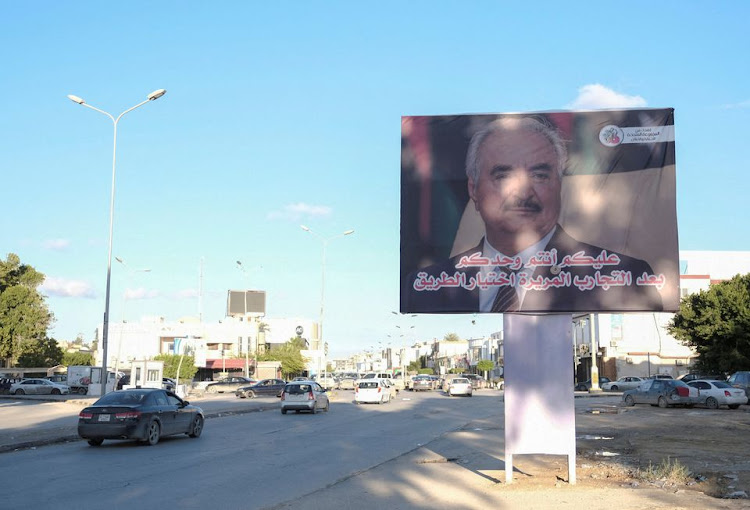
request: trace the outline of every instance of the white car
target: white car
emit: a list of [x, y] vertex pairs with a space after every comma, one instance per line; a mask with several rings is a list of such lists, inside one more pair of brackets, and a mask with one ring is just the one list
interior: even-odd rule
[[473, 390], [471, 382], [468, 378], [453, 378], [450, 383], [450, 385], [447, 392], [449, 396], [462, 395], [471, 397], [473, 393]]
[[696, 403], [705, 405], [711, 409], [716, 409], [722, 405], [726, 405], [731, 409], [737, 409], [740, 405], [748, 403], [748, 398], [745, 393], [744, 389], [735, 388], [726, 382], [715, 380], [696, 380], [688, 383], [687, 385], [698, 389], [698, 396]]
[[621, 377], [615, 381], [611, 381], [601, 384], [601, 389], [605, 391], [623, 391], [636, 388], [646, 380], [640, 377], [630, 376], [625, 377]]
[[385, 381], [381, 379], [370, 378], [368, 379], [361, 379], [359, 380], [355, 389], [355, 404], [366, 403], [376, 403], [381, 404], [390, 402], [391, 398], [391, 386]]
[[301, 411], [308, 411], [314, 414], [320, 409], [328, 412], [330, 405], [329, 399], [325, 389], [319, 383], [312, 381], [295, 381], [286, 384], [281, 395], [281, 413], [285, 414], [290, 410], [294, 410], [297, 414]]
[[32, 379], [26, 379], [11, 385], [9, 393], [15, 395], [27, 395], [50, 394], [54, 395], [69, 394], [71, 389], [66, 385], [55, 383], [46, 379], [36, 378]]
[[332, 375], [328, 374], [320, 374], [315, 377], [315, 381], [319, 383], [323, 388], [328, 389], [338, 389], [338, 384], [336, 380]]

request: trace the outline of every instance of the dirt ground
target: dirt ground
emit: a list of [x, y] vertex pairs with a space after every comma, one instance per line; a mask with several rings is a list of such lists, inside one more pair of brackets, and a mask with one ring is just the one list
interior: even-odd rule
[[[733, 498], [744, 499], [750, 497], [750, 406], [742, 406], [737, 410], [722, 409], [714, 410], [698, 408], [660, 408], [647, 405], [624, 407], [620, 404], [598, 404], [594, 402], [576, 414], [577, 448], [577, 484], [582, 487], [604, 488], [609, 487], [656, 487], [672, 490], [696, 490], [717, 498]], [[539, 487], [567, 483], [567, 462], [565, 457], [541, 457], [528, 460], [533, 477], [520, 473], [515, 479], [519, 488]], [[644, 479], [643, 474], [650, 466], [656, 468], [666, 461], [686, 467], [689, 472], [686, 484], [667, 479]]]

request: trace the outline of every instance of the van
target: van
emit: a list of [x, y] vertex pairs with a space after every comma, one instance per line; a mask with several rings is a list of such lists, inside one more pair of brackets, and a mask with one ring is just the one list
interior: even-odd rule
[[740, 388], [745, 390], [746, 395], [750, 398], [750, 371], [741, 371], [733, 373], [728, 379], [727, 383], [732, 386], [736, 388]]

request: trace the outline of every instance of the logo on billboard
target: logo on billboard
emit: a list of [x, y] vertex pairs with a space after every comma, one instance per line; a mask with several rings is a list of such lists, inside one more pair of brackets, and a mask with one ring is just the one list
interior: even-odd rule
[[600, 142], [605, 146], [610, 147], [614, 147], [620, 145], [624, 140], [624, 131], [619, 127], [615, 125], [608, 125], [600, 130], [599, 137]]

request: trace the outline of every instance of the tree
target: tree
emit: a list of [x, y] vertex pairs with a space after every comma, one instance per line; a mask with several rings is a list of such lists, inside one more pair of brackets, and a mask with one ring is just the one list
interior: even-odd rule
[[79, 352], [68, 352], [64, 353], [62, 359], [61, 364], [68, 366], [93, 366], [94, 362], [94, 358], [92, 353]]
[[750, 369], [750, 274], [736, 276], [730, 280], [714, 284], [707, 290], [686, 296], [680, 303], [680, 309], [671, 320], [668, 326], [669, 333], [686, 345], [694, 348], [698, 355], [697, 369], [705, 373], [727, 373]]
[[487, 372], [491, 371], [494, 367], [494, 362], [490, 360], [481, 359], [477, 364], [477, 370], [478, 370], [484, 373], [484, 374], [486, 380], [486, 372]]
[[282, 375], [285, 379], [289, 379], [296, 375], [300, 374], [305, 370], [307, 360], [302, 356], [300, 351], [306, 348], [304, 339], [297, 337], [293, 337], [277, 349], [258, 356], [259, 361], [277, 361], [281, 362]]
[[449, 333], [445, 335], [443, 340], [447, 342], [456, 342], [461, 340], [459, 336], [455, 333]]
[[30, 367], [52, 367], [61, 364], [64, 352], [59, 346], [56, 340], [52, 338], [46, 338], [39, 340], [26, 340], [21, 345], [20, 355], [18, 357], [18, 366], [27, 368]]
[[16, 254], [9, 253], [5, 261], [0, 260], [0, 358], [8, 358], [12, 359], [19, 356], [22, 352], [22, 345], [26, 342], [34, 340], [45, 341], [48, 328], [54, 319], [44, 301], [44, 296], [35, 289], [43, 283], [45, 276], [29, 265], [21, 264], [20, 259]]
[[180, 372], [179, 377], [180, 381], [186, 380], [191, 381], [198, 369], [195, 365], [193, 355], [184, 355], [181, 366], [180, 363], [180, 359], [183, 355], [161, 354], [158, 355], [154, 356], [154, 360], [160, 361], [164, 361], [163, 374], [164, 377], [172, 378], [176, 378], [177, 374], [178, 366], [180, 366]]

